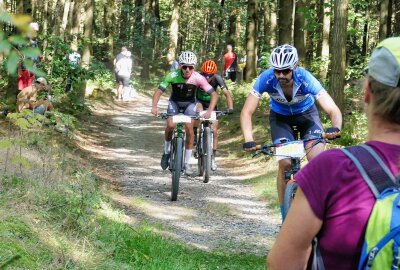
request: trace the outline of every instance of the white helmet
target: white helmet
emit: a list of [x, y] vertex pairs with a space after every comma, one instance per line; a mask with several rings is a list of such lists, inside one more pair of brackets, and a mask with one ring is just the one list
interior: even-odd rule
[[298, 56], [296, 48], [288, 44], [284, 44], [275, 48], [272, 52], [270, 56], [270, 65], [275, 69], [281, 70], [290, 68], [291, 69], [292, 69], [297, 65], [298, 61]]
[[180, 54], [178, 61], [180, 65], [193, 65], [193, 66], [197, 64], [197, 58], [195, 54], [193, 52], [189, 51], [185, 51]]

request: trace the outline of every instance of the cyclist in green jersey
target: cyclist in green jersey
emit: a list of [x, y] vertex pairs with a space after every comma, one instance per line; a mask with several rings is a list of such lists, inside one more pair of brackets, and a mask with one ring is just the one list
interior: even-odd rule
[[[196, 102], [196, 91], [205, 91], [211, 96], [210, 105], [207, 111], [204, 115], [205, 118], [209, 118], [217, 103], [218, 96], [213, 87], [208, 83], [206, 79], [193, 69], [197, 63], [197, 57], [193, 52], [185, 51], [179, 57], [179, 61], [180, 69], [170, 72], [165, 78], [153, 95], [152, 108], [151, 113], [158, 116], [158, 110], [157, 106], [160, 98], [170, 84], [172, 88], [172, 92], [169, 101], [167, 112], [170, 115], [175, 115], [181, 112], [189, 116], [195, 116], [197, 111]], [[186, 143], [185, 162], [184, 166], [185, 174], [192, 175], [193, 173], [192, 169], [189, 163], [192, 153], [194, 139], [193, 128], [193, 120], [192, 123], [185, 124], [186, 136]], [[170, 117], [167, 121], [167, 126], [165, 130], [165, 135], [164, 152], [161, 161], [161, 166], [163, 170], [167, 169], [169, 165], [170, 151], [173, 129], [174, 131], [175, 125]]]

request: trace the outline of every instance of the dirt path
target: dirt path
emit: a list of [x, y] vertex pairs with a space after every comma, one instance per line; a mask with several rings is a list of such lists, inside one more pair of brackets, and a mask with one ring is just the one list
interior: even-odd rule
[[[94, 158], [97, 172], [102, 176], [106, 176], [115, 183], [118, 191], [113, 191], [111, 197], [124, 211], [127, 216], [127, 221], [133, 225], [147, 223], [154, 227], [159, 232], [177, 239], [187, 244], [207, 250], [219, 249], [232, 252], [243, 252], [257, 254], [265, 254], [270, 249], [277, 232], [280, 221], [278, 217], [265, 207], [265, 203], [257, 199], [250, 187], [242, 183], [246, 177], [245, 166], [238, 166], [221, 158], [216, 158], [220, 165], [208, 184], [204, 184], [199, 176], [193, 178], [181, 177], [180, 192], [177, 202], [170, 202], [171, 177], [169, 171], [162, 171], [159, 165], [163, 143], [164, 122], [150, 115], [150, 109], [151, 99], [140, 95], [136, 101], [112, 105], [98, 105], [94, 116], [88, 125], [87, 130], [81, 135], [85, 142], [82, 147]], [[165, 98], [159, 105], [166, 107]]]

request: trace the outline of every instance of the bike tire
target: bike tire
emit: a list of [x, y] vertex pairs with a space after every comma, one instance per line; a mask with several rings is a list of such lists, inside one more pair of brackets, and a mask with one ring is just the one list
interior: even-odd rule
[[204, 170], [203, 181], [204, 183], [208, 183], [210, 178], [211, 168], [212, 148], [212, 136], [210, 127], [205, 127], [204, 131], [203, 142], [203, 164]]
[[201, 135], [200, 137], [197, 144], [197, 152], [198, 158], [197, 156], [198, 168], [198, 174], [199, 176], [203, 176], [204, 172], [203, 157], [202, 143]]
[[285, 219], [292, 203], [295, 194], [297, 190], [298, 185], [296, 182], [292, 181], [287, 183], [284, 194], [283, 207], [283, 219]]
[[176, 201], [178, 196], [179, 188], [179, 183], [182, 169], [183, 153], [183, 139], [181, 138], [177, 138], [175, 142], [174, 153], [173, 152], [174, 159], [173, 157], [172, 176], [171, 199], [171, 201]]

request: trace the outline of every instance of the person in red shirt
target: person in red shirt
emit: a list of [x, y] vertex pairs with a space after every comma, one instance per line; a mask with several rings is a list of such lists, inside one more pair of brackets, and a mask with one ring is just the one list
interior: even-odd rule
[[235, 53], [234, 54], [232, 45], [228, 44], [227, 47], [227, 53], [224, 54], [223, 59], [223, 73], [225, 74], [225, 78], [228, 79], [229, 79], [233, 82], [237, 81], [236, 80], [237, 62], [237, 57]]

